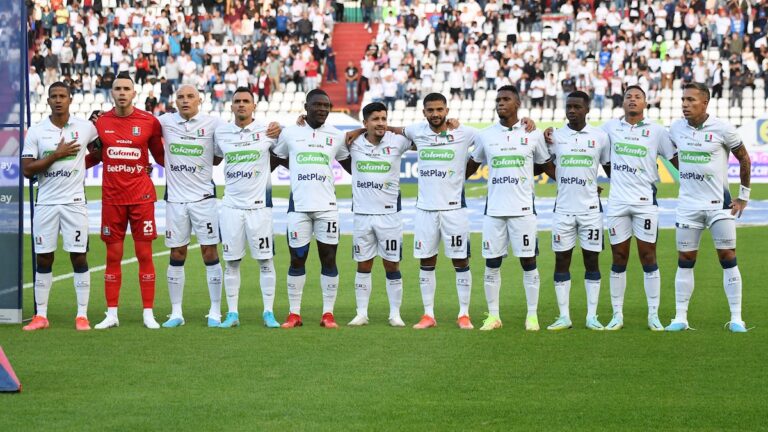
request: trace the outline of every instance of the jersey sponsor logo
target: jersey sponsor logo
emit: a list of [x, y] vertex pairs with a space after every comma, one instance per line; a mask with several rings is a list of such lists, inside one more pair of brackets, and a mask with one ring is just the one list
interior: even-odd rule
[[701, 174], [693, 172], [687, 172], [683, 173], [680, 173], [679, 179], [683, 179], [688, 180], [707, 181], [711, 180], [714, 176], [711, 174]]
[[502, 184], [510, 184], [514, 185], [523, 184], [527, 181], [526, 177], [501, 176], [502, 177], [495, 177], [491, 178], [491, 185]]
[[77, 174], [80, 170], [71, 170], [73, 171], [62, 169], [58, 169], [60, 170], [51, 171], [47, 171], [43, 173], [44, 177], [47, 178], [56, 178], [61, 177], [68, 178], [72, 176]]
[[388, 173], [391, 169], [391, 164], [387, 162], [381, 161], [358, 161], [356, 164], [356, 168], [358, 172], [365, 173]]
[[226, 173], [226, 179], [228, 180], [241, 179], [250, 179], [254, 177], [259, 173], [258, 171], [254, 172], [246, 171], [232, 171]]
[[109, 147], [107, 150], [107, 154], [109, 158], [115, 159], [132, 160], [136, 160], [140, 159], [141, 155], [141, 150], [136, 148], [122, 147]]
[[419, 151], [419, 160], [426, 161], [450, 161], [454, 159], [455, 155], [454, 150], [444, 149], [423, 149]]
[[324, 182], [330, 179], [330, 177], [325, 175], [314, 173], [310, 173], [312, 174], [298, 174], [297, 176], [297, 180], [300, 181], [315, 181]]
[[297, 163], [302, 164], [311, 164], [330, 165], [330, 157], [324, 153], [316, 152], [299, 152], [296, 157]]
[[184, 172], [193, 174], [197, 172], [198, 170], [202, 171], [203, 166], [191, 166], [183, 164], [170, 164], [168, 169], [172, 172]]
[[640, 145], [629, 144], [625, 143], [616, 143], [614, 147], [615, 152], [620, 155], [634, 157], [642, 158], [647, 156], [648, 152], [647, 148]]
[[587, 184], [591, 185], [593, 181], [590, 179], [586, 179], [575, 177], [561, 177], [560, 180], [560, 184], [570, 184], [582, 186], [586, 186]]
[[526, 162], [525, 157], [517, 155], [513, 155], [509, 156], [496, 156], [491, 159], [491, 164], [492, 168], [520, 168], [524, 167]]
[[561, 157], [559, 162], [561, 167], [587, 168], [593, 167], [593, 159], [591, 156], [569, 155], [565, 155]]
[[383, 189], [385, 185], [381, 183], [374, 182], [368, 181], [358, 181], [356, 182], [356, 186], [357, 188], [366, 189], [372, 189], [379, 190]]
[[689, 151], [680, 151], [680, 161], [685, 163], [694, 164], [708, 164], [711, 160], [711, 155], [709, 152]]
[[242, 151], [230, 152], [225, 154], [225, 160], [227, 164], [250, 163], [258, 161], [261, 157], [261, 152], [256, 150], [246, 150]]
[[133, 126], [132, 129], [132, 135], [135, 136], [140, 136], [141, 134], [141, 128], [138, 126]]
[[627, 164], [623, 164], [613, 163], [612, 168], [613, 171], [620, 172], [626, 172], [632, 174], [636, 174], [639, 172], [645, 171], [641, 168], [635, 168]]
[[188, 144], [184, 144], [172, 143], [169, 148], [171, 155], [184, 156], [202, 156], [204, 152], [204, 147], [200, 145]]
[[142, 172], [143, 168], [141, 165], [133, 166], [120, 164], [118, 165], [108, 165], [106, 168], [106, 172], [111, 173], [122, 173], [131, 174], [138, 173]]
[[433, 169], [419, 169], [419, 177], [430, 177], [447, 178], [452, 177], [456, 172], [452, 170], [446, 170], [448, 171], [443, 170]]
[[[60, 161], [64, 161], [73, 160], [77, 157], [74, 155], [70, 155], [72, 156], [67, 156], [57, 160], [57, 162]], [[41, 158], [45, 158], [55, 153], [55, 151], [50, 150], [48, 151], [44, 151]]]

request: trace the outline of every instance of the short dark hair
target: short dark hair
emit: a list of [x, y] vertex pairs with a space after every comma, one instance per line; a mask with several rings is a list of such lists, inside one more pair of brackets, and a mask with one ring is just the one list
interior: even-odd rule
[[568, 94], [567, 98], [580, 98], [584, 100], [588, 107], [590, 104], [591, 100], [590, 96], [586, 93], [582, 91], [575, 91]]
[[711, 96], [710, 91], [706, 84], [698, 82], [692, 82], [685, 85], [684, 84], [683, 90], [692, 89], [693, 89], [697, 90], [706, 95], [707, 100], [709, 100]]
[[636, 90], [640, 91], [643, 95], [644, 99], [645, 98], [647, 97], [646, 93], [642, 87], [638, 85], [631, 85], [627, 87], [624, 93], [625, 95], [631, 90]]
[[131, 81], [132, 83], [134, 82], [129, 73], [127, 72], [120, 72], [115, 78], [115, 80], [120, 79], [127, 79]]
[[317, 95], [321, 95], [324, 96], [329, 97], [327, 93], [324, 90], [317, 88], [308, 92], [306, 95], [305, 101], [307, 102]]
[[239, 93], [248, 93], [251, 97], [252, 100], [256, 100], [255, 99], [253, 92], [250, 87], [240, 86], [242, 87], [238, 87], [233, 94], [233, 95]]
[[63, 88], [66, 90], [67, 94], [71, 94], [70, 86], [65, 83], [61, 81], [58, 81], [51, 84], [48, 90], [48, 94], [50, 97], [51, 90], [55, 88]]
[[373, 102], [366, 105], [363, 109], [363, 116], [364, 120], [368, 120], [368, 119], [374, 112], [383, 111], [387, 112], [387, 107], [383, 103], [379, 102]]
[[425, 96], [424, 101], [425, 106], [428, 102], [440, 101], [447, 105], [447, 100], [444, 95], [443, 95], [439, 93], [430, 93]]
[[516, 96], [519, 101], [520, 99], [519, 91], [516, 86], [512, 85], [505, 85], [503, 86], [502, 86], [497, 89], [497, 93], [503, 91], [507, 91], [512, 93]]

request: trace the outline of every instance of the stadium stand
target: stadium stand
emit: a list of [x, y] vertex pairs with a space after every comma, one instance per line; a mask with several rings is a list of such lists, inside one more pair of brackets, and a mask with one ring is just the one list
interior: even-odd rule
[[[705, 0], [683, 1], [563, 1], [496, 0], [457, 2], [453, 0], [417, 1], [363, 0], [359, 2], [279, 2], [184, 0], [83, 0], [82, 4], [60, 0], [30, 0], [30, 71], [33, 123], [46, 112], [45, 85], [61, 78], [71, 83], [75, 93], [73, 112], [86, 118], [92, 110], [111, 108], [108, 88], [116, 72], [129, 71], [139, 84], [136, 104], [158, 113], [173, 109], [173, 89], [180, 83], [194, 84], [207, 95], [203, 109], [230, 119], [229, 102], [234, 89], [245, 82], [259, 94], [258, 110], [271, 120], [302, 111], [304, 93], [318, 86], [357, 89], [362, 97], [343, 100], [344, 91], [333, 93], [335, 106], [355, 112], [363, 104], [380, 99], [394, 109], [392, 122], [405, 123], [421, 120], [421, 97], [434, 90], [450, 97], [451, 112], [471, 123], [493, 122], [495, 89], [504, 84], [516, 84], [524, 97], [521, 114], [539, 121], [564, 120], [563, 96], [574, 89], [587, 90], [594, 98], [589, 120], [607, 120], [621, 115], [619, 96], [627, 85], [638, 84], [647, 91], [651, 106], [647, 116], [666, 125], [680, 115], [681, 84], [691, 81], [707, 82], [715, 95], [709, 111], [738, 125], [765, 112], [765, 83], [768, 79], [768, 45], [764, 28], [768, 17], [768, 1]], [[371, 40], [361, 53], [351, 56], [362, 60], [330, 65], [331, 39], [358, 41], [365, 38]], [[365, 23], [343, 28], [342, 38], [330, 38], [343, 27], [344, 9], [348, 17]], [[355, 79], [349, 86], [344, 83], [347, 72]], [[349, 58], [349, 48], [335, 50]]]

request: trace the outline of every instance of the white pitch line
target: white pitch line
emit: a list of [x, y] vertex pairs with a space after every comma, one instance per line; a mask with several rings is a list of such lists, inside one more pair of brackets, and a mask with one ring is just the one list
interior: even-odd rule
[[[52, 278], [52, 282], [56, 282], [68, 279], [73, 278], [75, 273], [67, 273], [69, 274], [60, 275]], [[138, 260], [135, 256], [121, 261], [121, 266], [124, 265], [137, 262]], [[106, 270], [106, 265], [100, 265], [89, 269], [92, 273]], [[152, 254], [153, 258], [156, 257], [168, 255], [170, 254], [170, 249]], [[35, 283], [27, 283], [23, 285], [23, 289], [28, 289], [33, 287]], [[200, 244], [195, 244], [188, 247], [188, 249], [196, 249], [200, 247]], [[0, 294], [4, 294], [1, 290]]]

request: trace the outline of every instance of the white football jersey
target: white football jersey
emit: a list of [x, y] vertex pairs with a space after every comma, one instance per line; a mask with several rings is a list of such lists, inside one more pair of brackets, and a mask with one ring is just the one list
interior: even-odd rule
[[720, 119], [710, 115], [704, 123], [698, 128], [691, 127], [685, 119], [680, 119], [672, 123], [670, 130], [671, 141], [677, 146], [678, 151], [680, 186], [678, 204], [678, 208], [693, 210], [712, 210], [728, 208], [731, 200], [728, 188], [728, 165], [729, 151], [742, 145], [741, 137], [733, 126]]
[[600, 129], [587, 124], [581, 131], [576, 131], [566, 126], [555, 130], [553, 134], [553, 143], [549, 149], [556, 165], [557, 196], [554, 211], [561, 214], [578, 215], [602, 212], [597, 187], [597, 181], [600, 165], [608, 163], [610, 156], [610, 143], [608, 135]]
[[608, 133], [611, 144], [610, 160], [611, 164], [611, 170], [609, 200], [613, 203], [632, 205], [656, 205], [656, 190], [655, 183], [659, 181], [657, 161], [657, 155], [669, 160], [675, 156], [676, 150], [670, 139], [668, 131], [661, 125], [643, 120], [633, 126], [622, 119], [613, 119], [602, 125], [601, 129]]
[[542, 131], [536, 130], [530, 133], [525, 133], [525, 128], [520, 121], [509, 128], [497, 123], [478, 132], [472, 156], [474, 162], [488, 164], [488, 189], [485, 214], [491, 216], [518, 216], [534, 214], [534, 185], [533, 164], [545, 164], [550, 158]]
[[345, 133], [326, 123], [317, 129], [313, 129], [307, 124], [300, 126], [295, 125], [284, 128], [281, 133], [274, 151], [275, 155], [281, 158], [289, 160], [291, 191], [288, 211], [309, 212], [336, 210], [337, 206], [334, 183], [335, 179], [332, 164], [333, 159], [341, 161], [349, 158], [349, 151], [345, 143]]
[[350, 145], [350, 152], [352, 159], [352, 175], [353, 211], [356, 214], [372, 215], [397, 213], [401, 208], [400, 181], [400, 168], [402, 155], [411, 148], [411, 141], [405, 137], [391, 132], [386, 132], [380, 143], [375, 145], [368, 141], [363, 133]]
[[36, 204], [44, 205], [85, 203], [84, 183], [86, 171], [85, 158], [88, 152], [87, 145], [98, 138], [98, 133], [92, 122], [70, 116], [68, 123], [61, 129], [54, 125], [48, 116], [39, 123], [29, 128], [25, 137], [22, 158], [43, 159], [55, 151], [63, 138], [65, 143], [75, 140], [81, 147], [77, 155], [63, 158], [55, 162], [45, 171], [38, 174], [38, 187]]
[[187, 121], [177, 113], [170, 113], [158, 117], [163, 132], [166, 181], [166, 201], [179, 203], [194, 202], [215, 196], [215, 185], [212, 180], [213, 162], [213, 141], [214, 131], [225, 122], [216, 117], [198, 114]]
[[469, 148], [474, 144], [476, 131], [465, 126], [439, 133], [434, 132], [426, 121], [406, 127], [404, 131], [406, 137], [412, 141], [417, 149], [418, 159], [418, 185], [417, 208], [430, 211], [439, 210], [451, 210], [465, 207], [464, 190], [465, 174]]
[[243, 129], [232, 123], [227, 123], [220, 126], [215, 130], [214, 149], [215, 156], [223, 158], [225, 182], [225, 190], [222, 202], [228, 206], [241, 209], [254, 209], [268, 207], [272, 207], [271, 196], [271, 182], [270, 151], [275, 145], [275, 140], [267, 137], [265, 126], [254, 121]]

